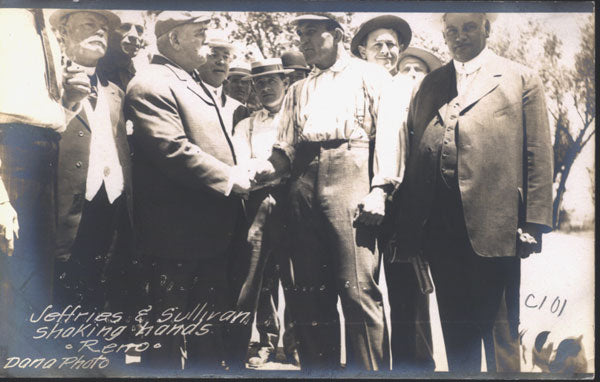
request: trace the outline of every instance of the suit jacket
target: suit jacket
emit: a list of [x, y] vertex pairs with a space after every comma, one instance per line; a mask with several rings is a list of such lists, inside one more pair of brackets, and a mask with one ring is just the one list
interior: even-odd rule
[[226, 95], [225, 92], [221, 92], [220, 100], [216, 100], [215, 96], [210, 94], [210, 92], [204, 83], [200, 83], [201, 86], [213, 103], [217, 101], [219, 108], [221, 117], [228, 133], [233, 137], [234, 128], [240, 121], [250, 116], [248, 108], [238, 101], [233, 98]]
[[493, 55], [481, 68], [460, 100], [458, 108], [448, 103], [457, 96], [455, 68], [452, 62], [430, 73], [423, 81], [411, 103], [408, 118], [410, 150], [401, 196], [399, 231], [400, 252], [410, 256], [419, 253], [423, 240], [424, 229], [431, 210], [436, 182], [440, 176], [439, 150], [446, 126], [458, 122], [457, 149], [457, 174], [467, 231], [474, 251], [484, 257], [516, 256], [516, 230], [523, 221], [540, 224], [548, 231], [552, 228], [552, 148], [543, 88], [540, 80], [530, 69], [504, 58]]
[[[85, 201], [86, 185], [89, 163], [91, 136], [90, 125], [84, 109], [71, 120], [66, 129], [61, 135], [61, 139], [59, 143], [59, 153], [57, 177], [57, 205], [58, 219], [57, 223], [56, 256], [60, 256], [69, 253], [78, 231], [83, 207]], [[132, 202], [131, 163], [130, 152], [126, 134], [125, 121], [122, 110], [124, 94], [116, 85], [100, 77], [98, 85], [104, 87], [104, 94], [108, 97], [107, 101], [110, 111], [110, 120], [117, 149], [118, 157], [123, 170], [124, 190], [130, 217], [133, 215], [131, 210]]]
[[185, 259], [214, 256], [225, 251], [229, 246], [241, 206], [240, 197], [228, 196], [229, 178], [232, 167], [236, 164], [235, 152], [221, 114], [212, 100], [190, 74], [164, 57], [156, 55], [147, 69], [138, 72], [128, 87], [125, 104], [125, 116], [133, 122], [133, 143], [136, 154], [133, 162], [134, 202], [134, 217], [136, 221], [137, 246], [141, 253], [149, 256]]

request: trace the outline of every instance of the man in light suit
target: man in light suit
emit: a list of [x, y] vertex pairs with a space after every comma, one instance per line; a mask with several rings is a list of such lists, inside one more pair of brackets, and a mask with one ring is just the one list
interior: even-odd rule
[[482, 339], [485, 344], [488, 371], [519, 371], [518, 334], [518, 300], [520, 259], [541, 250], [541, 234], [551, 230], [552, 180], [552, 150], [543, 87], [537, 75], [528, 68], [496, 55], [485, 46], [490, 32], [490, 17], [485, 14], [444, 14], [443, 19], [443, 34], [453, 60], [425, 77], [411, 104], [408, 119], [410, 150], [405, 176], [398, 233], [402, 249], [399, 253], [409, 256], [421, 253], [429, 260], [436, 290], [450, 372], [475, 373], [480, 372]]
[[58, 219], [55, 251], [57, 286], [54, 294], [55, 302], [60, 305], [79, 304], [90, 310], [102, 310], [106, 301], [103, 269], [117, 229], [117, 225], [131, 205], [130, 153], [126, 137], [125, 122], [122, 111], [123, 93], [117, 86], [96, 74], [96, 64], [106, 51], [108, 30], [116, 27], [121, 23], [117, 15], [107, 11], [58, 10], [50, 16], [50, 22], [62, 35], [65, 42], [65, 53], [75, 64], [84, 67], [90, 79], [91, 89], [90, 95], [82, 102], [82, 111], [68, 124], [59, 141], [57, 201]]
[[[154, 325], [161, 312], [171, 308], [184, 314], [205, 303], [205, 310], [225, 312], [236, 309], [239, 293], [248, 269], [245, 262], [249, 256], [239, 245], [245, 243], [243, 233], [246, 224], [241, 196], [247, 195], [250, 188], [249, 171], [239, 166], [228, 130], [213, 97], [205, 92], [196, 69], [206, 62], [204, 54], [205, 32], [210, 18], [203, 14], [165, 11], [158, 16], [155, 28], [159, 53], [146, 70], [138, 72], [129, 85], [125, 103], [125, 114], [134, 124], [133, 143], [136, 154], [133, 165], [133, 181], [135, 189], [134, 210], [137, 249], [150, 265], [150, 297], [151, 303], [150, 324]], [[213, 319], [211, 329], [203, 334], [201, 328], [190, 334], [150, 337], [163, 345], [158, 350], [151, 349], [149, 365], [165, 370], [200, 368], [203, 372], [218, 371], [224, 359], [229, 367], [242, 367], [250, 337], [247, 324], [237, 332], [233, 325]]]

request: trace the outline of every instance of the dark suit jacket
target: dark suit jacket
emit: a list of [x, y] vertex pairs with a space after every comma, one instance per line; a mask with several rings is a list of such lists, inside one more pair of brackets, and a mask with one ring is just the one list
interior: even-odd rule
[[236, 161], [234, 150], [222, 118], [213, 101], [188, 73], [162, 56], [156, 55], [146, 70], [138, 72], [128, 87], [125, 104], [125, 116], [133, 122], [133, 141], [135, 153], [133, 175], [135, 192], [134, 209], [138, 249], [145, 255], [183, 259], [214, 256], [226, 250], [230, 243], [241, 203], [238, 197], [226, 196], [230, 172]]
[[[83, 109], [78, 115], [69, 122], [66, 129], [61, 135], [59, 146], [57, 201], [58, 220], [57, 222], [56, 257], [70, 253], [72, 245], [77, 234], [81, 219], [82, 209], [85, 201], [86, 185], [89, 161], [91, 137], [91, 132], [86, 113]], [[122, 109], [124, 94], [116, 85], [101, 78], [98, 85], [104, 87], [104, 92], [107, 96], [110, 110], [110, 121], [108, 121], [112, 126], [119, 159], [122, 167], [125, 186], [124, 190], [131, 219], [132, 194], [130, 149], [128, 145], [124, 118]]]
[[425, 225], [430, 214], [436, 181], [441, 176], [438, 152], [447, 125], [458, 120], [457, 150], [458, 158], [457, 173], [467, 231], [473, 248], [478, 255], [486, 257], [516, 256], [516, 236], [519, 220], [542, 225], [548, 232], [551, 228], [552, 214], [552, 148], [543, 88], [540, 80], [531, 70], [514, 62], [494, 55], [479, 71], [460, 101], [458, 109], [450, 110], [449, 102], [457, 96], [455, 68], [452, 62], [427, 75], [411, 103], [408, 119], [410, 150], [401, 197], [399, 240], [403, 254], [418, 254], [422, 244]]

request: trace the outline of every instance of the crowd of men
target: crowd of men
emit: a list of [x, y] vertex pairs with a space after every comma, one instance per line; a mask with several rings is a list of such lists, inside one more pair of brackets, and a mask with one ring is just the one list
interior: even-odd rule
[[[410, 46], [413, 31], [404, 19], [391, 15], [373, 17], [360, 26], [347, 51], [344, 46], [345, 30], [335, 16], [325, 13], [301, 13], [291, 21], [299, 39], [299, 50], [248, 63], [236, 59], [236, 49], [225, 33], [213, 26], [207, 12], [162, 11], [154, 24], [157, 53], [140, 69], [132, 61], [143, 51], [145, 24], [129, 12], [69, 9], [53, 11], [48, 19], [60, 39], [54, 37], [41, 10], [0, 10], [0, 81], [3, 85], [0, 100], [0, 286], [2, 357], [41, 352], [32, 340], [27, 318], [51, 303], [56, 307], [80, 305], [86, 311], [123, 311], [131, 328], [121, 341], [139, 342], [134, 314], [150, 304], [149, 322], [157, 322], [168, 308], [185, 313], [204, 303], [211, 312], [250, 312], [260, 336], [258, 347], [248, 358], [251, 330], [249, 322], [215, 322], [209, 333], [161, 337], [160, 346], [141, 353], [141, 365], [160, 370], [186, 370], [192, 375], [238, 371], [274, 360], [282, 327], [285, 358], [307, 372], [340, 370], [341, 345], [338, 297], [344, 314], [346, 370], [428, 373], [435, 370], [429, 308], [430, 284], [434, 284], [450, 372], [479, 373], [483, 342], [488, 371], [519, 371], [519, 292], [521, 259], [541, 250], [542, 234], [551, 230], [552, 150], [542, 84], [532, 70], [498, 56], [485, 46], [494, 16], [482, 13], [443, 14], [439, 24], [452, 60], [445, 64], [427, 50]], [[391, 329], [386, 325], [380, 276], [383, 261], [391, 312]], [[277, 314], [280, 282], [286, 302], [282, 324]], [[27, 77], [19, 88], [6, 85]]]

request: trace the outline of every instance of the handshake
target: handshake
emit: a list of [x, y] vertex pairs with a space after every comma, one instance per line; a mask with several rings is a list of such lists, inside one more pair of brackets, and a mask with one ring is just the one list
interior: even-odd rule
[[231, 179], [232, 184], [231, 192], [246, 199], [251, 191], [257, 190], [279, 182], [279, 178], [276, 174], [275, 166], [268, 160], [252, 158], [246, 163], [241, 165], [237, 165], [232, 168]]

